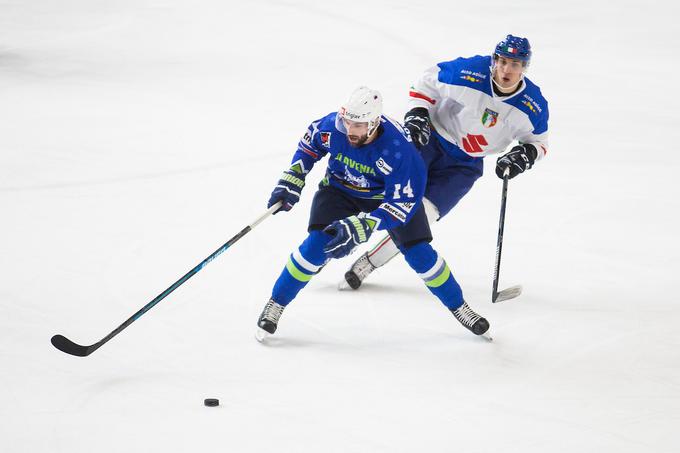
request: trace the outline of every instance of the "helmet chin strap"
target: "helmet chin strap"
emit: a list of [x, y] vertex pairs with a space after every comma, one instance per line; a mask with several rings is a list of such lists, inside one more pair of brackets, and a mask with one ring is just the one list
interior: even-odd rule
[[492, 81], [499, 90], [504, 93], [510, 93], [515, 90], [518, 86], [523, 80], [524, 78], [524, 74], [521, 75], [518, 81], [510, 87], [502, 87], [495, 79], [495, 73], [493, 77], [492, 76]]

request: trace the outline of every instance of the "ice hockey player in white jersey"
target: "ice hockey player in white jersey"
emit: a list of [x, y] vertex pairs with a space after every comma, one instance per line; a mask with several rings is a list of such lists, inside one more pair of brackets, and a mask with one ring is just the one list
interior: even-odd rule
[[[428, 168], [426, 192], [423, 200], [430, 224], [448, 214], [483, 173], [483, 157], [503, 153], [511, 144], [516, 143], [507, 153], [497, 159], [495, 172], [501, 179], [507, 169], [510, 179], [531, 168], [539, 160], [546, 156], [548, 148], [548, 104], [538, 87], [525, 76], [532, 57], [530, 42], [525, 38], [509, 35], [497, 44], [492, 55], [461, 58], [438, 64], [424, 72], [410, 91], [409, 110], [406, 114], [404, 125], [421, 154]], [[362, 282], [372, 271], [386, 263], [400, 252], [389, 237], [385, 236], [375, 247], [357, 259], [347, 273], [341, 287], [359, 288]]]

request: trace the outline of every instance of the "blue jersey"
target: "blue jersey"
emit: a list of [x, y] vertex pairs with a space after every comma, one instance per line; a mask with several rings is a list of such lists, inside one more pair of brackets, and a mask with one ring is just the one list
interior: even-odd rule
[[311, 123], [298, 145], [298, 148], [293, 158], [291, 168], [306, 175], [316, 163], [328, 154], [329, 158], [324, 184], [329, 184], [352, 196], [359, 198], [384, 200], [379, 207], [369, 214], [377, 223], [376, 229], [390, 229], [405, 224], [416, 211], [423, 197], [426, 181], [426, 169], [421, 157], [400, 124], [382, 115], [378, 138], [370, 143], [357, 147], [351, 146], [346, 137], [346, 130], [335, 112]]

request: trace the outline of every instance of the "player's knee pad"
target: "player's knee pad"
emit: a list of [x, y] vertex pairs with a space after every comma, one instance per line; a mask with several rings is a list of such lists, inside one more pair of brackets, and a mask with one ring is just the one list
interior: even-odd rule
[[420, 274], [421, 274], [429, 270], [437, 262], [438, 256], [437, 254], [429, 243], [424, 241], [409, 247], [400, 247], [400, 249], [410, 267]]
[[313, 267], [318, 268], [324, 265], [327, 259], [324, 249], [327, 243], [332, 237], [328, 234], [319, 230], [314, 230], [309, 232], [308, 237], [303, 242], [298, 249], [293, 252], [292, 256], [302, 264], [308, 263]]

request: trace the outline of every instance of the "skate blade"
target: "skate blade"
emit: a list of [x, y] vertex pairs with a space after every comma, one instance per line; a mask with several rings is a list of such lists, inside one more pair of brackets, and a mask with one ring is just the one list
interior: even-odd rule
[[255, 332], [255, 338], [258, 342], [262, 343], [266, 342], [265, 341], [271, 334], [260, 328], [257, 328]]
[[343, 291], [351, 288], [345, 279], [344, 279], [337, 284], [337, 288], [339, 291]]
[[523, 289], [521, 285], [516, 285], [498, 292], [496, 299], [492, 301], [495, 303], [515, 298], [521, 295]]

